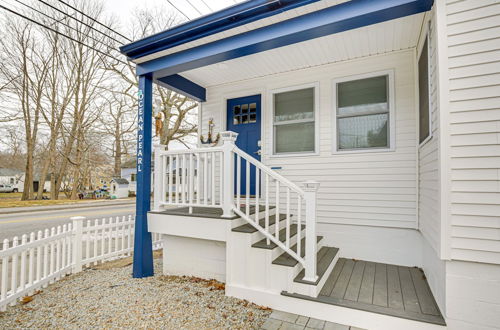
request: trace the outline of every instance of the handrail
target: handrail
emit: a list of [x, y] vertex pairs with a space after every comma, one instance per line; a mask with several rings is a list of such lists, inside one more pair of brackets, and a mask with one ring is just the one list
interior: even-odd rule
[[165, 147], [165, 145], [156, 145], [155, 148], [156, 148], [155, 152], [158, 152], [160, 156], [161, 155], [181, 155], [185, 154], [202, 153], [218, 152], [223, 151], [223, 147], [198, 148], [194, 149], [178, 150], [163, 150], [161, 149]]
[[281, 182], [293, 190], [297, 193], [304, 197], [304, 191], [295, 184], [281, 175], [277, 173], [270, 168], [251, 156], [237, 147], [233, 148], [234, 153], [240, 156], [249, 162], [275, 179]]

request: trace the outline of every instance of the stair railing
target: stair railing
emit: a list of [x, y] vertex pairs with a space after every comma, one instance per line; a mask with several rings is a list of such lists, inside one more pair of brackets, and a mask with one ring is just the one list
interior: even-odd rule
[[[316, 265], [317, 249], [316, 226], [316, 195], [319, 183], [311, 181], [305, 181], [303, 189], [235, 146], [238, 133], [229, 131], [219, 133], [223, 142], [222, 146], [178, 151], [166, 151], [164, 146], [155, 146], [154, 207], [157, 210], [165, 206], [188, 206], [191, 212], [192, 207], [213, 207], [222, 208], [222, 217], [230, 218], [236, 215], [244, 219], [261, 233], [266, 239], [268, 245], [272, 242], [305, 267], [305, 280], [313, 282], [317, 279]], [[296, 230], [296, 250], [293, 249], [292, 239], [294, 230]], [[274, 205], [275, 211], [274, 227], [270, 211]], [[295, 216], [295, 223], [292, 223], [292, 211]], [[302, 234], [302, 229], [305, 224], [305, 235]], [[265, 213], [261, 223], [261, 213]], [[280, 223], [280, 217], [284, 217], [284, 221]], [[252, 186], [255, 193], [251, 195]], [[244, 186], [245, 194], [241, 193]]]

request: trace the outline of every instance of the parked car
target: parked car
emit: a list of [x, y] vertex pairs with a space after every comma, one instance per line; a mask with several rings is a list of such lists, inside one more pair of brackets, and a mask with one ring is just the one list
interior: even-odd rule
[[15, 190], [13, 186], [11, 185], [4, 184], [0, 184], [0, 191], [1, 193], [5, 193], [16, 192], [13, 190]]

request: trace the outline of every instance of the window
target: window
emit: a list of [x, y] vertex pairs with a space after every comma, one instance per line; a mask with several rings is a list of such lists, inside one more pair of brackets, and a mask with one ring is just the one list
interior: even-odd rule
[[430, 135], [431, 129], [430, 125], [431, 121], [430, 116], [429, 88], [428, 65], [428, 40], [426, 37], [421, 53], [418, 63], [418, 71], [419, 103], [419, 142], [421, 143], [425, 141]]
[[273, 120], [274, 134], [274, 154], [299, 153], [310, 153], [315, 151], [315, 88], [312, 87], [303, 89], [281, 92], [273, 94], [273, 100], [274, 116]]
[[365, 149], [390, 148], [390, 112], [389, 75], [379, 76], [337, 83], [336, 87], [337, 91], [337, 107], [336, 111], [337, 129], [337, 151]]
[[235, 125], [246, 124], [256, 123], [257, 122], [256, 107], [256, 103], [249, 103], [251, 104], [247, 104], [235, 105], [233, 108], [233, 124]]

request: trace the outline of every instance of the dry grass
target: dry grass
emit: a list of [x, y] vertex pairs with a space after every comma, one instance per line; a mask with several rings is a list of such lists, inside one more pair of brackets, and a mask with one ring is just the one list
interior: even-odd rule
[[[55, 200], [31, 200], [21, 201], [22, 193], [0, 193], [0, 208], [20, 207], [37, 206], [56, 205], [67, 204], [71, 204], [85, 202], [99, 202], [104, 200], [99, 199], [93, 200], [94, 199], [74, 200], [68, 199], [63, 195], [61, 199]], [[49, 197], [49, 194], [46, 193], [43, 195]]]

